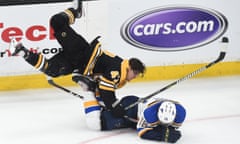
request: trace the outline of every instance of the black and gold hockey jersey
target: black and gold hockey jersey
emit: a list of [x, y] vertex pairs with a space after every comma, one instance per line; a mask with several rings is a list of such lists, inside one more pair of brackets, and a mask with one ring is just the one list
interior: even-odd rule
[[84, 75], [88, 75], [92, 76], [97, 80], [98, 86], [98, 90], [100, 97], [103, 101], [105, 105], [107, 108], [111, 108], [113, 103], [116, 101], [115, 90], [122, 87], [122, 86], [126, 84], [127, 69], [129, 68], [128, 60], [125, 60], [118, 56], [111, 53], [107, 51], [103, 51], [102, 52], [100, 43], [96, 41], [98, 43], [95, 43], [96, 47], [94, 49], [87, 65], [84, 71]]
[[59, 76], [71, 74], [73, 71], [78, 70], [79, 73], [86, 76], [92, 76], [97, 80], [98, 86], [97, 86], [100, 96], [104, 103], [107, 108], [112, 108], [112, 104], [116, 101], [115, 89], [122, 87], [126, 82], [127, 70], [128, 66], [128, 61], [101, 49], [101, 45], [98, 40], [98, 36], [93, 42], [89, 43], [80, 35], [75, 32], [70, 26], [74, 21], [75, 17], [72, 9], [67, 9], [66, 11], [57, 14], [51, 17], [50, 24], [54, 31], [54, 35], [59, 43], [63, 49], [62, 51], [51, 58], [47, 59], [40, 53], [31, 53], [30, 51], [28, 55], [25, 59], [26, 61], [37, 69], [52, 77], [59, 77]]

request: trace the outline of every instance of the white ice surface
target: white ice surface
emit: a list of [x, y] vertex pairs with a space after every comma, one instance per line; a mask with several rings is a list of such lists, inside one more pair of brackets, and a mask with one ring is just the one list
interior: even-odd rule
[[[85, 123], [81, 99], [78, 98], [55, 88], [41, 89], [4, 92], [0, 92], [0, 144], [124, 144], [154, 144], [161, 143], [138, 138], [136, 132], [131, 129], [116, 130], [107, 132], [95, 131], [89, 130]], [[230, 77], [221, 77], [198, 79], [191, 79], [180, 83], [157, 95], [158, 97], [162, 97], [180, 101], [187, 108], [187, 115], [186, 120], [181, 128], [183, 136], [178, 142], [178, 144], [235, 144], [239, 143], [240, 117], [240, 76], [234, 76]], [[130, 83], [116, 93], [119, 95], [131, 95], [146, 96], [174, 81], [162, 81], [142, 83]], [[82, 94], [78, 87], [70, 87], [68, 88], [80, 94]]]

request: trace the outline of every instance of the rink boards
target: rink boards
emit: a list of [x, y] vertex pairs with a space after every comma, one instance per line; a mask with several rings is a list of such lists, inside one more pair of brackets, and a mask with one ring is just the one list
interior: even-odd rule
[[[196, 70], [201, 67], [202, 67], [207, 64], [189, 64], [187, 65], [165, 66], [163, 66], [147, 67], [147, 71], [144, 77], [140, 77], [133, 81], [134, 82], [149, 81], [159, 80], [178, 79]], [[11, 90], [24, 89], [41, 88], [52, 87], [47, 83], [46, 76], [43, 74], [36, 74], [32, 75], [24, 75], [8, 77], [0, 77], [0, 90]], [[240, 75], [240, 62], [221, 62], [223, 63], [219, 63], [212, 67], [195, 76], [194, 78], [197, 77], [204, 77], [223, 76], [236, 75]], [[73, 86], [76, 84], [71, 81], [71, 75], [67, 76], [65, 76], [58, 78], [53, 79], [58, 83], [64, 86]]]
[[[138, 0], [132, 0], [128, 2], [119, 0], [110, 1], [105, 0], [100, 1], [84, 2], [84, 16], [73, 25], [74, 29], [85, 37], [89, 41], [93, 40], [97, 35], [101, 35], [102, 48], [120, 56], [124, 58], [137, 57], [144, 61], [147, 67], [147, 72], [143, 78], [139, 78], [133, 82], [172, 79], [177, 79], [182, 77], [201, 67], [217, 58], [219, 54], [221, 45], [220, 42], [223, 36], [229, 37], [229, 45], [225, 59], [220, 63], [196, 76], [201, 77], [234, 75], [240, 75], [240, 54], [239, 43], [240, 33], [239, 29], [240, 21], [236, 13], [233, 9], [239, 10], [235, 1], [231, 0], [218, 2], [217, 0], [209, 1], [205, 0], [197, 1], [192, 1], [184, 0], [180, 2], [176, 0], [168, 1], [161, 1], [157, 2], [153, 0], [139, 2]], [[44, 75], [39, 72], [24, 61], [20, 56], [9, 58], [10, 54], [4, 52], [9, 46], [10, 37], [14, 36], [28, 48], [33, 51], [40, 52], [48, 58], [59, 52], [61, 47], [53, 36], [53, 32], [49, 25], [49, 19], [52, 15], [61, 11], [71, 6], [70, 2], [60, 3], [8, 6], [0, 6], [0, 13], [6, 13], [9, 15], [1, 15], [0, 22], [0, 33], [1, 37], [0, 46], [0, 90], [10, 90], [49, 87]], [[70, 76], [55, 79], [63, 85], [74, 85]], [[19, 15], [27, 18], [19, 21]], [[131, 7], [137, 3], [138, 7]], [[168, 41], [165, 43], [162, 39]], [[204, 15], [203, 19], [200, 15]]]

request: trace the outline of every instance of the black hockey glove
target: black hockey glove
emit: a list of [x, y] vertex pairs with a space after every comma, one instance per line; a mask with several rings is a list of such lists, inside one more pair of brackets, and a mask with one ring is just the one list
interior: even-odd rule
[[96, 82], [90, 77], [81, 75], [81, 74], [76, 71], [75, 70], [72, 74], [72, 80], [81, 86], [84, 91], [90, 91], [95, 92], [96, 86]]
[[181, 137], [181, 132], [175, 128], [171, 126], [162, 126], [160, 125], [156, 127], [155, 126], [154, 130], [159, 131], [162, 135], [159, 140], [162, 141], [172, 143], [176, 143]]
[[123, 106], [120, 102], [114, 102], [116, 103], [112, 104], [112, 107], [111, 112], [114, 117], [119, 117], [117, 118], [123, 117], [125, 117], [123, 116], [127, 113], [126, 112]]

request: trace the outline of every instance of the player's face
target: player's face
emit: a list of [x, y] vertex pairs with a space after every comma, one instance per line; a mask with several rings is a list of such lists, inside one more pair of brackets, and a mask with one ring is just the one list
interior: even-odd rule
[[130, 68], [129, 68], [127, 72], [127, 76], [126, 80], [128, 81], [132, 81], [131, 80], [136, 78], [139, 74], [140, 73], [133, 70]]

